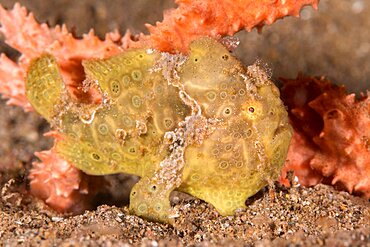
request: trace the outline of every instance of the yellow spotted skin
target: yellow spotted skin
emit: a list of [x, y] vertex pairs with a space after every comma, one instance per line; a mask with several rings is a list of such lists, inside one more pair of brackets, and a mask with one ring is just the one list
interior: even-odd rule
[[54, 107], [56, 105], [61, 104], [61, 97], [63, 90], [63, 81], [58, 69], [56, 61], [54, 57], [50, 56], [43, 56], [36, 59], [30, 64], [27, 76], [26, 91], [26, 95], [35, 110], [45, 118], [46, 120], [51, 121], [51, 119], [56, 113]]
[[49, 121], [61, 134], [63, 139], [57, 142], [56, 149], [61, 156], [88, 174], [101, 175], [116, 173], [126, 173], [140, 176], [141, 180], [134, 186], [130, 196], [130, 209], [132, 213], [154, 221], [173, 223], [169, 197], [172, 190], [180, 190], [211, 203], [223, 215], [233, 215], [236, 209], [245, 207], [245, 200], [278, 176], [285, 159], [292, 132], [286, 111], [279, 97], [279, 91], [262, 70], [256, 65], [245, 67], [220, 44], [208, 37], [195, 41], [191, 44], [189, 57], [166, 54], [144, 49], [128, 50], [117, 56], [102, 60], [87, 60], [83, 62], [87, 82], [95, 84], [103, 96], [103, 102], [99, 105], [89, 105], [72, 102], [66, 91], [55, 60], [52, 56], [46, 54], [32, 61], [27, 78], [27, 96], [34, 108]]

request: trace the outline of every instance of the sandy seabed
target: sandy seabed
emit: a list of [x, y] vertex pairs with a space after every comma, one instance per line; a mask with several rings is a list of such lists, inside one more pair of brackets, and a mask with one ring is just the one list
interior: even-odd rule
[[181, 246], [185, 245], [204, 246], [370, 246], [370, 204], [365, 200], [352, 196], [345, 192], [339, 192], [326, 185], [318, 185], [313, 188], [294, 187], [289, 190], [278, 186], [261, 191], [255, 196], [247, 201], [248, 208], [237, 212], [235, 216], [223, 217], [210, 205], [197, 199], [181, 199], [182, 195], [174, 195], [172, 199], [176, 217], [174, 227], [146, 221], [136, 216], [129, 215], [127, 207], [120, 207], [103, 205], [92, 211], [87, 211], [81, 215], [66, 217], [46, 208], [42, 202], [30, 197], [23, 193], [23, 182], [11, 179], [2, 187], [0, 206], [0, 237], [4, 245], [14, 246], [19, 245], [42, 246], [94, 246], [98, 245], [107, 246], [137, 245], [144, 246]]

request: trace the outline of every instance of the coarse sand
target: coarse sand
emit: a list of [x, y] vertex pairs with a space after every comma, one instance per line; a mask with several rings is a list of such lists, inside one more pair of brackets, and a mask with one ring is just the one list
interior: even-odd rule
[[177, 194], [172, 197], [176, 217], [174, 227], [146, 221], [136, 216], [129, 215], [127, 207], [120, 208], [115, 206], [100, 205], [95, 211], [86, 211], [83, 215], [71, 216], [63, 216], [47, 209], [43, 203], [25, 194], [22, 180], [11, 179], [2, 187], [0, 206], [0, 237], [5, 245], [29, 245], [82, 246], [111, 245], [116, 246], [126, 244], [130, 244], [146, 246], [173, 246], [177, 245], [214, 246], [224, 246], [228, 245], [239, 246], [285, 246], [289, 245], [312, 246], [370, 246], [370, 213], [369, 202], [360, 198], [352, 196], [345, 192], [339, 192], [326, 185], [318, 185], [313, 188], [294, 187], [289, 190], [278, 186], [263, 191], [247, 201], [248, 209], [238, 211], [235, 216], [223, 217], [210, 205], [197, 199], [180, 199], [183, 195]]

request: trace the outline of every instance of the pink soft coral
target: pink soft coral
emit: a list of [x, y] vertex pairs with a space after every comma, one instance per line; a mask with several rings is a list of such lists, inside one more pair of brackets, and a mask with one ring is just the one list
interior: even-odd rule
[[[30, 182], [30, 186], [32, 194], [46, 202], [52, 208], [60, 212], [68, 212], [81, 213], [83, 210], [91, 208], [92, 202], [94, 195], [104, 190], [105, 181], [104, 181], [103, 177], [95, 176], [88, 176], [57, 155], [57, 154], [53, 147], [52, 149], [47, 151], [37, 152], [35, 154], [40, 160], [42, 162], [34, 162], [29, 176]], [[44, 135], [59, 139], [59, 134], [54, 131]]]
[[0, 31], [5, 35], [7, 44], [16, 49], [22, 54], [17, 63], [11, 62], [4, 54], [0, 58], [0, 91], [5, 97], [10, 99], [8, 103], [18, 105], [30, 110], [30, 106], [25, 96], [25, 90], [24, 81], [30, 61], [34, 58], [39, 56], [43, 53], [48, 53], [52, 54], [56, 57], [61, 68], [62, 75], [70, 91], [76, 100], [87, 100], [91, 98], [92, 92], [84, 94], [80, 88], [84, 79], [81, 61], [88, 58], [102, 58], [119, 53], [123, 50], [122, 43], [128, 43], [116, 32], [107, 34], [105, 40], [100, 40], [92, 31], [81, 39], [76, 38], [69, 32], [65, 26], [60, 27], [50, 28], [45, 24], [38, 24], [32, 14], [28, 14], [26, 9], [18, 4], [15, 4], [14, 8], [9, 11], [5, 10], [0, 4], [0, 23], [2, 24]]
[[87, 198], [88, 190], [87, 176], [70, 164], [57, 156], [56, 152], [52, 148], [52, 150], [34, 153], [42, 162], [33, 162], [33, 168], [30, 173], [30, 187], [34, 195], [43, 200], [53, 208], [58, 211], [63, 212], [67, 210], [75, 212], [79, 212], [83, 209], [88, 208], [88, 202]]
[[284, 177], [286, 171], [293, 170], [302, 185], [314, 185], [320, 182], [330, 183], [351, 192], [363, 195], [370, 199], [370, 101], [369, 94], [363, 96], [357, 101], [354, 94], [347, 95], [344, 87], [335, 86], [329, 81], [323, 78], [305, 77], [299, 77], [295, 80], [283, 79], [282, 97], [289, 109], [290, 118], [295, 131], [282, 177]]
[[224, 0], [220, 1], [206, 0], [177, 0], [178, 8], [165, 12], [163, 21], [156, 23], [156, 26], [147, 25], [151, 35], [145, 37], [141, 37], [141, 40], [150, 42], [156, 49], [172, 52], [186, 52], [189, 44], [194, 40], [203, 36], [210, 36], [216, 38], [220, 38], [226, 35], [232, 36], [237, 32], [243, 29], [250, 31], [256, 27], [260, 28], [266, 24], [272, 24], [278, 19], [288, 16], [298, 16], [302, 7], [306, 5], [312, 5], [317, 9], [318, 0], [280, 0], [276, 1], [266, 0], [261, 0], [257, 1], [253, 0]]
[[[116, 32], [108, 33], [104, 40], [100, 40], [91, 32], [79, 40], [68, 32], [65, 26], [50, 28], [45, 24], [38, 24], [32, 14], [27, 14], [26, 9], [17, 4], [9, 12], [0, 6], [0, 21], [2, 25], [0, 30], [5, 36], [7, 43], [22, 53], [18, 63], [14, 63], [3, 54], [0, 58], [0, 93], [8, 99], [8, 104], [18, 105], [27, 110], [33, 110], [25, 97], [25, 86], [24, 81], [30, 61], [41, 54], [47, 52], [55, 56], [61, 69], [62, 75], [69, 91], [75, 96], [74, 100], [94, 103], [100, 101], [100, 96], [92, 89], [88, 92], [82, 91], [82, 83], [85, 78], [81, 64], [82, 59], [101, 58], [116, 54], [129, 47], [150, 47], [169, 52], [186, 52], [191, 41], [202, 36], [220, 38], [226, 35], [232, 35], [243, 28], [250, 30], [255, 27], [259, 28], [266, 24], [270, 24], [280, 18], [290, 15], [298, 15], [301, 8], [306, 5], [317, 6], [318, 0], [281, 0], [277, 1], [263, 0], [259, 1], [249, 0], [243, 0], [233, 1], [229, 0], [217, 1], [206, 0], [200, 1], [178, 0], [179, 7], [165, 13], [164, 21], [153, 26], [148, 25], [150, 35], [141, 35], [132, 40], [129, 31], [123, 38]], [[35, 163], [30, 175], [32, 193], [47, 200], [48, 204], [61, 211], [72, 210], [73, 202], [79, 199], [87, 198], [84, 194], [88, 188], [84, 183], [85, 179], [84, 175], [56, 155], [53, 149], [37, 154], [43, 162]]]

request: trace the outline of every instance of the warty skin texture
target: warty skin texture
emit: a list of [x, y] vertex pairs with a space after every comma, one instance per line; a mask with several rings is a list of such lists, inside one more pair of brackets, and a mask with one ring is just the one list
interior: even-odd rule
[[151, 220], [172, 223], [172, 215], [169, 198], [171, 192], [176, 189], [190, 194], [211, 203], [223, 215], [232, 215], [236, 209], [245, 207], [245, 200], [278, 176], [284, 163], [292, 132], [284, 106], [279, 97], [279, 91], [264, 72], [256, 65], [245, 67], [220, 44], [209, 38], [202, 38], [191, 43], [189, 57], [158, 52], [154, 50], [133, 49], [104, 60], [87, 60], [83, 62], [86, 78], [85, 82], [86, 90], [96, 90], [102, 94], [102, 102], [98, 104], [88, 104], [76, 103], [67, 93], [58, 69], [57, 61], [50, 55], [44, 55], [32, 62], [28, 72], [26, 88], [27, 97], [36, 111], [43, 115], [62, 136], [55, 147], [59, 155], [88, 174], [99, 175], [122, 173], [138, 175], [142, 178], [133, 188], [130, 197], [130, 209], [132, 213]]

